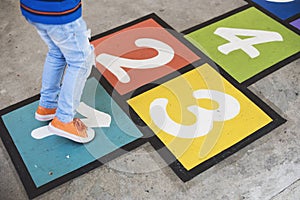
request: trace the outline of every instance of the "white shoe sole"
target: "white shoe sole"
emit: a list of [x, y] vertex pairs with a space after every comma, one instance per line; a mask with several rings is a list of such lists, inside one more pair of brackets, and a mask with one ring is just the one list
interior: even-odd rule
[[87, 133], [88, 137], [86, 138], [80, 137], [57, 128], [51, 125], [51, 122], [48, 127], [48, 130], [52, 133], [58, 136], [63, 137], [69, 139], [78, 143], [87, 143], [93, 140], [95, 136], [95, 131], [93, 129], [89, 128], [87, 129]]
[[41, 115], [37, 113], [35, 113], [35, 119], [37, 119], [39, 121], [48, 121], [52, 120], [55, 116], [55, 114], [47, 115]]

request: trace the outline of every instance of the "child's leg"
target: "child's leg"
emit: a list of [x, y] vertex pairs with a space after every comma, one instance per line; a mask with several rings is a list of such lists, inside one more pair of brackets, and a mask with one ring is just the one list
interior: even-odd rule
[[77, 107], [79, 106], [80, 100], [85, 83], [88, 76], [90, 74], [91, 68], [94, 63], [94, 55], [93, 48], [90, 44], [88, 38], [87, 28], [85, 23], [82, 18], [75, 21], [59, 27], [54, 30], [56, 31], [49, 31], [49, 35], [54, 42], [60, 49], [64, 56], [68, 65], [66, 69], [62, 84], [58, 102], [58, 108], [56, 112], [56, 115], [59, 120], [65, 123], [72, 121], [76, 112]]
[[42, 87], [41, 92], [40, 105], [45, 108], [57, 108], [58, 96], [60, 92], [60, 87], [63, 74], [66, 65], [66, 61], [62, 53], [59, 48], [55, 45], [48, 35], [47, 30], [43, 29], [43, 25], [35, 24], [36, 27], [41, 37], [45, 42], [48, 46], [49, 50], [45, 61], [43, 73], [42, 78]]

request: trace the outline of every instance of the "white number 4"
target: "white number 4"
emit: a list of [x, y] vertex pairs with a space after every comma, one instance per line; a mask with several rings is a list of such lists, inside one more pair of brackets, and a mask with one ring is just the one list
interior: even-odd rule
[[[218, 47], [218, 50], [222, 53], [226, 55], [233, 51], [241, 49], [242, 50], [246, 53], [252, 58], [257, 58], [260, 54], [260, 52], [252, 45], [258, 44], [277, 41], [283, 41], [282, 37], [279, 33], [270, 31], [255, 30], [243, 29], [231, 28], [222, 27], [215, 29], [217, 30], [213, 33], [229, 41], [229, 43], [227, 43]], [[249, 37], [251, 38], [242, 39], [236, 36], [244, 36]]]

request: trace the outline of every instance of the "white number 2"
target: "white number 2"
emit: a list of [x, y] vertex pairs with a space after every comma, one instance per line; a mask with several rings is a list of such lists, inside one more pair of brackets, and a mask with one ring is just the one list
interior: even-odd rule
[[[258, 44], [277, 41], [283, 41], [282, 37], [279, 33], [275, 32], [258, 30], [240, 29], [234, 28], [229, 28], [219, 27], [221, 28], [217, 28], [214, 34], [218, 35], [225, 39], [229, 41], [230, 43], [225, 44], [218, 47], [218, 50], [222, 53], [226, 55], [233, 51], [240, 49], [244, 51], [246, 53], [252, 58], [258, 57], [260, 55], [259, 51], [252, 45]], [[241, 39], [236, 35], [242, 36], [246, 36], [251, 37], [246, 39]]]
[[183, 125], [176, 122], [171, 119], [168, 114], [166, 108], [168, 103], [168, 99], [164, 98], [160, 98], [156, 99], [151, 103], [150, 108], [150, 115], [155, 125], [165, 132], [172, 135], [176, 137], [185, 138], [195, 138], [206, 135], [212, 130], [214, 121], [226, 121], [235, 118], [239, 114], [240, 110], [240, 105], [238, 101], [233, 97], [227, 94], [218, 91], [201, 89], [201, 90], [194, 91], [193, 96], [197, 99], [209, 99], [213, 100], [217, 102], [219, 106], [216, 110], [209, 110], [195, 105], [188, 107], [188, 110], [193, 113], [196, 117], [196, 123], [189, 125]]
[[108, 54], [104, 53], [101, 54], [96, 57], [96, 61], [101, 64], [117, 77], [120, 82], [125, 83], [130, 82], [130, 78], [126, 71], [122, 67], [134, 69], [148, 69], [160, 67], [170, 62], [174, 57], [174, 52], [173, 48], [166, 44], [158, 40], [147, 38], [140, 38], [135, 41], [135, 45], [138, 47], [144, 47], [151, 48], [155, 49], [158, 53], [155, 57], [147, 59], [142, 60], [138, 60], [123, 58]]

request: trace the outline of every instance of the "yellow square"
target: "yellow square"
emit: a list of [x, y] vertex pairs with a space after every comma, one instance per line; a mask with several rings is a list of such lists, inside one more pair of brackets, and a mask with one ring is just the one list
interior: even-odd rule
[[188, 72], [157, 87], [128, 100], [129, 104], [164, 144], [174, 155], [177, 159], [187, 170], [191, 170], [198, 165], [209, 159], [232, 146], [266, 125], [273, 121], [271, 118], [248, 98], [225, 79], [208, 64], [204, 65]]

